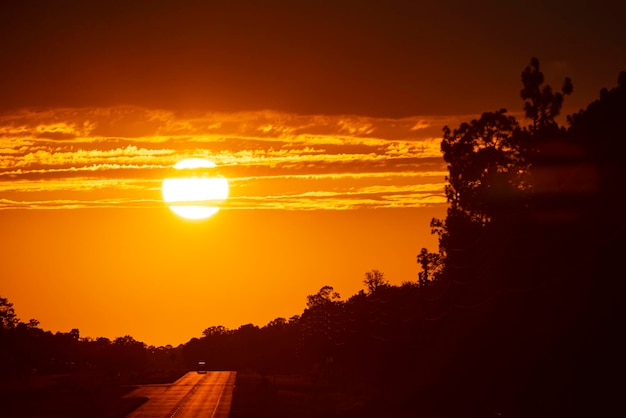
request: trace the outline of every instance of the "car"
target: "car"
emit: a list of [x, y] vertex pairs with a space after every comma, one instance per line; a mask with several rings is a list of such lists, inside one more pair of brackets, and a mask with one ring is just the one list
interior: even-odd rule
[[202, 374], [206, 374], [207, 372], [206, 362], [204, 361], [198, 361], [197, 369], [197, 373]]

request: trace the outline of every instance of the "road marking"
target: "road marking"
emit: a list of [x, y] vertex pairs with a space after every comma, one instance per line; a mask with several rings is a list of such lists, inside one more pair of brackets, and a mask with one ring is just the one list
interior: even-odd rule
[[222, 387], [222, 391], [221, 391], [217, 401], [214, 409], [212, 413], [210, 418], [214, 418], [216, 412], [220, 404], [221, 399], [223, 395], [224, 391], [226, 387], [226, 382], [224, 382], [224, 384]]
[[[169, 418], [173, 418], [179, 411], [183, 405], [193, 394], [201, 384], [203, 380], [205, 380], [208, 375], [205, 375], [188, 391], [167, 415]], [[221, 394], [220, 397], [221, 399]]]

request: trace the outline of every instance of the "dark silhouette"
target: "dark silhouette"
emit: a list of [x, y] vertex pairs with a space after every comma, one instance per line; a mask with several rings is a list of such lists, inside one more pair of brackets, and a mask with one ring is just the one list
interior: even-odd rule
[[573, 91], [573, 86], [572, 82], [569, 78], [565, 78], [561, 92], [554, 93], [550, 86], [542, 86], [544, 80], [544, 76], [540, 69], [539, 60], [533, 56], [528, 67], [523, 71], [521, 76], [524, 87], [521, 91], [521, 98], [525, 101], [524, 108], [527, 118], [532, 119], [532, 124], [530, 128], [533, 133], [549, 130], [553, 131], [559, 127], [555, 119], [560, 113], [565, 95], [570, 95]]
[[[249, 323], [234, 330], [210, 325], [201, 336], [177, 347], [149, 347], [131, 337], [83, 339], [78, 330], [53, 334], [40, 329], [36, 320], [21, 323], [9, 301], [0, 297], [0, 368], [3, 378], [23, 381], [54, 372], [75, 377], [63, 383], [83, 399], [72, 416], [81, 416], [105, 402], [118, 408], [106, 416], [122, 416], [132, 405], [120, 403], [120, 391], [109, 391], [99, 398], [77, 383], [76, 376], [87, 373], [118, 389], [120, 384], [164, 380], [196, 368], [204, 360], [208, 370], [235, 370], [239, 372], [231, 416], [440, 417], [535, 417], [612, 416], [620, 409], [623, 387], [625, 345], [621, 335], [625, 314], [623, 275], [620, 270], [626, 236], [624, 186], [625, 182], [626, 72], [619, 75], [617, 88], [601, 90], [599, 99], [567, 118], [568, 128], [556, 123], [565, 97], [572, 92], [572, 81], [566, 79], [560, 93], [545, 85], [537, 58], [522, 73], [522, 92], [527, 121], [519, 121], [503, 109], [485, 114], [454, 129], [444, 127], [441, 147], [449, 172], [445, 191], [449, 206], [445, 219], [434, 219], [431, 225], [440, 242], [436, 253], [422, 248], [416, 259], [421, 270], [415, 281], [392, 286], [379, 269], [364, 273], [364, 289], [343, 301], [330, 285], [307, 297], [305, 311], [288, 319], [278, 318], [261, 327]], [[28, 416], [15, 402], [21, 392], [13, 389], [0, 394], [7, 416]]]
[[374, 269], [365, 273], [365, 277], [363, 283], [366, 287], [368, 293], [371, 294], [375, 293], [379, 289], [388, 286], [389, 282], [384, 278], [384, 273], [376, 269]]

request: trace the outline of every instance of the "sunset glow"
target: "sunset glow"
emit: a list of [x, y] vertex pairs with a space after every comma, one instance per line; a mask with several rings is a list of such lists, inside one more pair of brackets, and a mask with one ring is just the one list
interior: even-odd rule
[[[547, 83], [558, 89], [564, 76], [572, 77], [575, 88], [562, 107], [559, 122], [597, 98], [600, 89], [615, 84], [616, 74], [626, 66], [622, 11], [576, 3], [528, 5], [524, 2], [461, 3], [392, 1], [388, 2], [198, 1], [133, 2], [109, 1], [0, 2], [0, 51], [4, 59], [0, 71], [0, 222], [4, 237], [0, 261], [0, 296], [12, 301], [21, 318], [40, 320], [42, 329], [65, 332], [77, 327], [85, 337], [130, 335], [149, 344], [177, 344], [190, 340], [211, 324], [233, 328], [249, 323], [260, 325], [303, 312], [307, 296], [328, 284], [345, 298], [362, 290], [362, 275], [377, 268], [395, 285], [416, 280], [420, 268], [415, 257], [424, 246], [435, 252], [439, 243], [430, 226], [432, 218], [445, 218], [448, 168], [441, 150], [443, 126], [454, 127], [501, 107], [526, 124], [519, 76], [531, 56], [540, 56]], [[205, 175], [184, 179], [187, 170], [172, 168], [189, 158], [212, 162]]]
[[622, 379], [623, 244], [626, 239], [623, 204], [626, 104], [626, 1], [386, 1], [0, 0], [0, 314], [0, 416], [111, 417], [334, 417], [613, 416], [623, 408], [615, 381]]
[[[21, 112], [0, 118], [0, 151], [2, 155], [0, 179], [11, 180], [0, 182], [0, 209], [32, 208], [47, 209], [111, 207], [157, 208], [163, 206], [159, 194], [160, 183], [173, 165], [184, 159], [200, 156], [215, 163], [229, 180], [231, 191], [227, 209], [314, 209], [333, 210], [355, 208], [410, 208], [445, 203], [442, 192], [445, 169], [439, 153], [438, 135], [442, 124], [459, 117], [420, 117], [396, 119], [337, 116], [303, 116], [269, 112], [178, 116], [170, 112], [124, 107], [112, 109], [70, 109], [42, 112]], [[169, 193], [175, 193], [168, 186], [168, 199], [181, 200]], [[223, 197], [205, 195], [208, 200]]]
[[[65, 109], [14, 112], [0, 117], [0, 213], [11, 244], [5, 251], [4, 275], [6, 292], [17, 293], [22, 283], [48, 290], [40, 296], [12, 297], [28, 315], [62, 328], [78, 327], [87, 335], [116, 335], [116, 323], [98, 319], [106, 297], [117, 300], [129, 333], [155, 343], [182, 341], [215, 321], [231, 328], [250, 321], [264, 322], [302, 310], [305, 295], [332, 280], [338, 290], [348, 294], [359, 289], [362, 271], [375, 267], [384, 270], [395, 283], [415, 278], [417, 267], [413, 258], [421, 245], [434, 245], [427, 222], [445, 211], [444, 181], [446, 170], [439, 149], [440, 126], [455, 123], [463, 116], [419, 116], [399, 119], [338, 115], [300, 115], [281, 112], [185, 113], [125, 106], [109, 108]], [[28, 237], [36, 233], [49, 258], [45, 263], [28, 263]], [[161, 310], [164, 302], [172, 303], [188, 322], [179, 326]], [[276, 289], [268, 299], [258, 299], [265, 279]], [[206, 171], [181, 167], [184, 161], [206, 161]], [[293, 281], [304, 264], [309, 266], [312, 279]], [[370, 244], [367, 229], [377, 230], [387, 240]], [[197, 219], [209, 216], [211, 222], [181, 222], [180, 216]], [[60, 296], [69, 286], [76, 296], [67, 300]], [[332, 263], [338, 253], [345, 253], [341, 267]], [[164, 200], [184, 202], [175, 206], [177, 217]], [[266, 278], [251, 283], [252, 276]], [[186, 179], [188, 171], [198, 178]], [[24, 221], [28, 226], [13, 230]], [[90, 284], [108, 282], [106, 287]], [[108, 269], [93, 269], [104, 264]]]

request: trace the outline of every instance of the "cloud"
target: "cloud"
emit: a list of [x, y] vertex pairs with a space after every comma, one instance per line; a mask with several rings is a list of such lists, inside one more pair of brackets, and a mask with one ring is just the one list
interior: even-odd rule
[[[121, 207], [160, 206], [160, 181], [171, 173], [171, 167], [183, 158], [206, 157], [218, 165], [218, 173], [228, 178], [237, 193], [228, 202], [228, 209], [272, 208], [303, 209], [342, 209], [364, 207], [407, 207], [441, 203], [431, 196], [441, 195], [445, 167], [439, 149], [439, 139], [426, 131], [445, 121], [454, 121], [455, 117], [420, 117], [395, 119], [349, 116], [298, 115], [265, 111], [228, 113], [188, 114], [134, 107], [61, 109], [37, 112], [26, 111], [0, 116], [0, 192], [8, 199], [0, 207], [4, 209], [34, 208]], [[437, 185], [427, 193], [415, 189], [422, 184]]]

